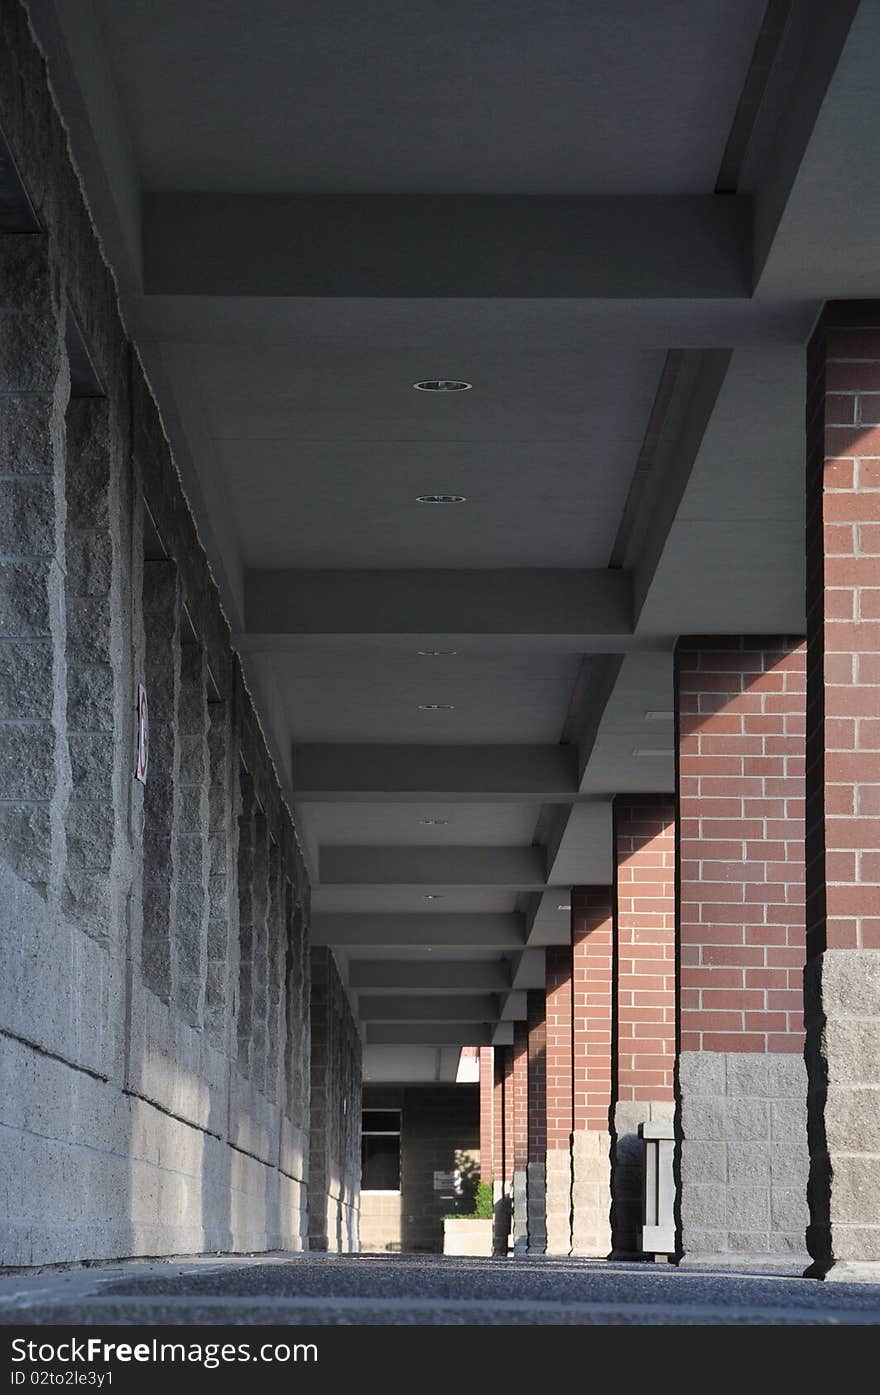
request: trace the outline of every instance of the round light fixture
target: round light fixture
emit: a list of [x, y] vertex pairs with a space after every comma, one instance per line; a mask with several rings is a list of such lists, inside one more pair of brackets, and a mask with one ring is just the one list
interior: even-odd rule
[[460, 504], [467, 501], [466, 496], [454, 494], [424, 494], [416, 497], [416, 502], [421, 504], [440, 505]]
[[420, 391], [438, 393], [450, 393], [459, 392], [471, 389], [472, 384], [463, 380], [437, 379], [435, 380], [424, 380], [414, 383], [413, 387]]

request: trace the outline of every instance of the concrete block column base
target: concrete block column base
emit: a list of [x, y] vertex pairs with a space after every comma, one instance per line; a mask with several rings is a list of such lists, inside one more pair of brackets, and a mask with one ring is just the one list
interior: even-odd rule
[[545, 1253], [553, 1255], [569, 1255], [571, 1250], [572, 1166], [571, 1148], [547, 1150], [545, 1165], [545, 1217], [546, 1239]]
[[804, 1252], [807, 1220], [806, 1070], [800, 1054], [685, 1052], [679, 1057], [682, 1238], [683, 1253], [701, 1263], [716, 1263], [725, 1255], [739, 1265], [747, 1257], [796, 1264]]
[[610, 1223], [611, 1187], [610, 1134], [603, 1130], [578, 1130], [572, 1136], [572, 1220], [571, 1253], [578, 1256], [604, 1258], [611, 1252], [611, 1227]]
[[530, 1162], [527, 1167], [527, 1253], [532, 1254], [544, 1254], [546, 1249], [546, 1175], [544, 1162]]
[[850, 1277], [877, 1272], [880, 1261], [880, 1228], [877, 1224], [877, 1198], [880, 1193], [880, 999], [880, 953], [876, 950], [830, 949], [808, 962], [806, 973], [807, 1064], [809, 1073], [808, 1113], [811, 1150], [809, 1182], [810, 1224], [806, 1240], [812, 1260], [810, 1275], [834, 1281], [872, 1281]]

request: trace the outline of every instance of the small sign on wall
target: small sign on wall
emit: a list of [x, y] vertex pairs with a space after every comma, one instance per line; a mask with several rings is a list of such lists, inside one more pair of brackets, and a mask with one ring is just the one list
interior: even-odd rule
[[135, 777], [141, 784], [146, 785], [148, 768], [149, 752], [149, 724], [147, 695], [145, 687], [139, 683], [137, 690], [137, 752]]
[[454, 1172], [440, 1171], [434, 1171], [433, 1176], [433, 1191], [454, 1194], [456, 1189], [455, 1184], [455, 1176]]

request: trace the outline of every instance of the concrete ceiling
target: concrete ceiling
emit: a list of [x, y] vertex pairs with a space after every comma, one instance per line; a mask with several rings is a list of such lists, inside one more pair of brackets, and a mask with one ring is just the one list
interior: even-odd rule
[[[802, 458], [804, 345], [823, 297], [880, 294], [875, 235], [880, 202], [874, 56], [880, 49], [880, 0], [794, 3], [769, 66], [751, 62], [786, 6], [757, 0], [606, 0], [593, 4], [436, 4], [423, 0], [372, 8], [254, 0], [245, 23], [234, 0], [178, 5], [166, 0], [31, 0], [31, 9], [132, 328], [152, 379], [283, 783], [301, 821], [314, 888], [314, 939], [332, 946], [363, 1022], [368, 1079], [454, 1079], [459, 1045], [505, 1041], [543, 972], [543, 946], [566, 938], [570, 886], [610, 879], [610, 800], [614, 793], [673, 789], [672, 652], [678, 634], [803, 629]], [[474, 387], [452, 396], [417, 393], [412, 384], [432, 377], [461, 377]], [[423, 493], [464, 494], [461, 505], [419, 505]]]

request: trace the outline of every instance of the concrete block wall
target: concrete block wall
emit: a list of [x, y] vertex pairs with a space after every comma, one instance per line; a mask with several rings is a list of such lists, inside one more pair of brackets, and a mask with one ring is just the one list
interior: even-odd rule
[[319, 1251], [347, 1252], [359, 1249], [359, 1224], [361, 1164], [361, 1042], [331, 950], [322, 946], [311, 949], [311, 1111], [308, 1141], [309, 1247]]
[[[297, 1249], [307, 1243], [307, 1145], [310, 1095], [308, 879], [292, 816], [284, 802], [152, 394], [118, 312], [115, 286], [98, 244], [25, 11], [16, 0], [0, 0], [0, 119], [40, 227], [0, 238], [0, 764], [0, 1073], [0, 1182], [5, 1202], [0, 1262], [16, 1265], [212, 1250]], [[343, 1232], [355, 1237], [359, 1105], [346, 1122]], [[66, 333], [73, 318], [85, 342], [97, 378], [88, 397], [72, 395]], [[150, 764], [146, 787], [134, 780], [136, 684], [145, 683], [150, 705]], [[343, 1018], [346, 1096], [356, 1101], [360, 1067], [350, 1018]]]

